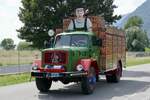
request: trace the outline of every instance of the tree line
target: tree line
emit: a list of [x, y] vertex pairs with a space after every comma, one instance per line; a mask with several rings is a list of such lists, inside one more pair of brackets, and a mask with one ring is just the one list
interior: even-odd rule
[[14, 44], [14, 40], [10, 38], [5, 38], [5, 40], [4, 38], [0, 44], [1, 48], [5, 50], [15, 50], [13, 49], [22, 50], [33, 50], [36, 49], [32, 47], [31, 43], [23, 41], [19, 42], [19, 44], [17, 45]]

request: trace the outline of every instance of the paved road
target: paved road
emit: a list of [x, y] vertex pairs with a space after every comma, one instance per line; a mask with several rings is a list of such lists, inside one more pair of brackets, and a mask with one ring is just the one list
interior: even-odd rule
[[0, 66], [0, 75], [3, 74], [15, 73], [26, 72], [30, 72], [31, 70], [31, 66], [33, 65], [27, 64], [23, 65], [19, 65], [21, 66], [18, 65], [6, 66]]
[[73, 83], [68, 85], [64, 85], [59, 82], [55, 83], [53, 83], [51, 90], [47, 93], [43, 94], [39, 92], [37, 90], [34, 82], [15, 85], [3, 87], [0, 88], [0, 100], [150, 100], [150, 64], [146, 64], [148, 65], [143, 65], [137, 66], [130, 68], [124, 70], [124, 77], [123, 77], [121, 82], [116, 84], [114, 83], [115, 84], [105, 83], [107, 82], [103, 79], [99, 82], [97, 84], [96, 89], [92, 95], [84, 95], [81, 93], [80, 86], [79, 84], [75, 84]]

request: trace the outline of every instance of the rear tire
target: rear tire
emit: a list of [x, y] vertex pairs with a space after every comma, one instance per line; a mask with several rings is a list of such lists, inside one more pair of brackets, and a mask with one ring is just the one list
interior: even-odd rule
[[96, 82], [99, 82], [100, 78], [99, 80], [99, 75], [96, 75]]
[[96, 76], [95, 71], [93, 67], [91, 67], [89, 71], [87, 76], [83, 77], [81, 81], [81, 88], [83, 93], [85, 94], [89, 94], [93, 93], [94, 89], [95, 89], [96, 81]]
[[108, 83], [114, 82], [113, 81], [113, 76], [107, 75], [106, 74], [106, 79]]
[[118, 75], [114, 74], [112, 75], [106, 75], [106, 79], [108, 83], [118, 83], [120, 81], [120, 77]]
[[116, 69], [114, 74], [110, 75], [111, 74], [107, 75], [106, 73], [106, 79], [108, 83], [118, 83], [119, 82], [122, 75], [122, 67], [120, 63], [117, 64], [117, 69]]
[[49, 88], [51, 87], [52, 81], [53, 80], [49, 80], [45, 78], [36, 78], [36, 85], [39, 91], [42, 92], [48, 92]]

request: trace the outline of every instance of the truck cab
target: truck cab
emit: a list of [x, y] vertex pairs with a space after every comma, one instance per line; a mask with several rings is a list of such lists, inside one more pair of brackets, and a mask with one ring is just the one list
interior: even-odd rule
[[[51, 81], [60, 81], [65, 84], [67, 84], [70, 82], [77, 82], [84, 81], [82, 86], [83, 91], [86, 92], [86, 90], [84, 90], [85, 84], [88, 84], [90, 84], [89, 81], [91, 81], [91, 88], [88, 86], [85, 88], [90, 88], [88, 92], [89, 93], [91, 93], [92, 92], [94, 88], [94, 84], [96, 83], [96, 77], [98, 80], [99, 69], [101, 68], [99, 68], [97, 63], [99, 58], [100, 53], [99, 49], [102, 43], [101, 39], [96, 37], [93, 32], [84, 32], [78, 31], [80, 32], [66, 32], [56, 35], [54, 42], [53, 48], [48, 48], [43, 50], [42, 53], [42, 58], [40, 66], [37, 65], [33, 67], [32, 76], [36, 77], [36, 81], [37, 87], [40, 91], [46, 91], [50, 88], [46, 88], [45, 86], [47, 85], [42, 85], [41, 83], [45, 84], [45, 81], [48, 82], [48, 87], [51, 85]], [[89, 78], [86, 77], [91, 69], [92, 72], [91, 73], [92, 76], [88, 76]], [[87, 79], [88, 81], [88, 83], [87, 83]]]

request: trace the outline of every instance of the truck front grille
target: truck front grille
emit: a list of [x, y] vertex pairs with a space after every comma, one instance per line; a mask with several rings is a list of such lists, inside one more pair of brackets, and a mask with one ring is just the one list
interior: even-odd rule
[[68, 53], [65, 51], [46, 51], [45, 53], [44, 51], [44, 55], [43, 58], [44, 56], [43, 62], [44, 64], [57, 65], [62, 65], [67, 64], [68, 60], [67, 62], [68, 58]]

